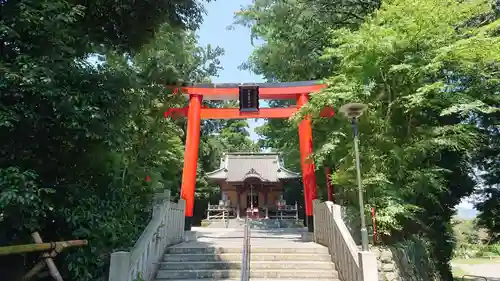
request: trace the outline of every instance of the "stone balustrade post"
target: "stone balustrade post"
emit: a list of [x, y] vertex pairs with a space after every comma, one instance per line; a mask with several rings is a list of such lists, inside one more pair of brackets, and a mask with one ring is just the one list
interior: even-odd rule
[[375, 254], [370, 251], [362, 251], [358, 253], [359, 259], [359, 263], [362, 274], [363, 272], [362, 280], [365, 281], [378, 281], [378, 273], [377, 260]]
[[[180, 223], [179, 232], [179, 242], [184, 240], [185, 233], [184, 228], [185, 230], [185, 220], [183, 219], [181, 219], [179, 223]], [[186, 207], [186, 200], [182, 199], [181, 198], [178, 202], [179, 207], [184, 211], [185, 211]]]
[[108, 281], [129, 281], [130, 276], [129, 275], [131, 263], [131, 256], [130, 252], [119, 251], [121, 252], [115, 252], [111, 254], [109, 276]]

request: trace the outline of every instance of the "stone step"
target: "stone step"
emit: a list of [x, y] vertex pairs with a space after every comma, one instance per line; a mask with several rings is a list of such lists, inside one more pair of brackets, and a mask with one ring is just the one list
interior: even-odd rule
[[241, 261], [241, 254], [231, 253], [233, 254], [219, 254], [210, 253], [206, 254], [167, 254], [163, 256], [163, 262], [192, 262], [205, 261], [209, 262], [214, 261]]
[[[315, 261], [251, 261], [251, 270], [267, 269], [282, 270], [298, 269], [299, 270], [324, 270], [328, 271], [335, 270], [335, 267], [333, 263], [326, 261], [321, 262]], [[241, 260], [239, 261], [200, 261], [192, 262], [194, 261], [186, 262], [163, 262], [159, 263], [160, 269], [169, 270], [186, 270], [191, 269], [195, 270], [210, 269], [241, 269]]]
[[251, 253], [251, 261], [286, 261], [290, 262], [301, 261], [306, 261], [327, 262], [331, 262], [331, 258], [329, 254], [294, 254], [272, 253]]
[[[293, 253], [295, 254], [279, 253], [256, 253], [252, 251], [251, 256], [251, 261], [325, 261], [330, 262], [331, 258], [329, 254], [301, 254]], [[163, 256], [163, 261], [168, 262], [175, 262], [198, 261], [241, 261], [241, 253], [213, 254], [215, 253], [206, 253], [204, 254], [167, 254]]]
[[[189, 279], [197, 279], [204, 278], [220, 280], [219, 278], [236, 279], [241, 277], [241, 270], [165, 270], [159, 269], [156, 280]], [[283, 279], [283, 278], [306, 279], [317, 280], [323, 278], [329, 278], [333, 279], [338, 278], [338, 273], [333, 270], [329, 271], [317, 270], [289, 270], [285, 271], [273, 270], [265, 270], [253, 269], [250, 274], [250, 278], [262, 278], [268, 280], [268, 278]]]
[[[328, 248], [324, 247], [304, 247], [286, 248], [274, 247], [276, 248], [268, 247], [251, 247], [251, 253], [278, 253], [301, 254], [328, 254]], [[172, 247], [166, 249], [166, 254], [205, 254], [212, 253], [220, 254], [227, 253], [242, 253], [242, 248], [212, 247], [205, 248], [201, 247], [196, 248], [182, 247]]]

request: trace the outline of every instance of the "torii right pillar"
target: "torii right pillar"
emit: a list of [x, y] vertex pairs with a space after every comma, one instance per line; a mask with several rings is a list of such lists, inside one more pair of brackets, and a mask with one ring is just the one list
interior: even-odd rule
[[[317, 186], [315, 174], [315, 167], [313, 161], [309, 158], [313, 152], [312, 133], [312, 129], [310, 116], [306, 116], [300, 123], [298, 128], [299, 138], [300, 152], [302, 173], [305, 209], [306, 221], [309, 233], [314, 231], [313, 208], [313, 200], [317, 199]], [[296, 101], [298, 109], [299, 108], [307, 104], [309, 93], [298, 94]]]

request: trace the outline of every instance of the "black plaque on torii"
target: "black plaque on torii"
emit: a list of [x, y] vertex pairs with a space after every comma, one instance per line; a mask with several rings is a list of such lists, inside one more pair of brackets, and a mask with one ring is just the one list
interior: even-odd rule
[[258, 112], [259, 110], [259, 86], [255, 85], [241, 85], [243, 86], [239, 86], [239, 107], [240, 111], [245, 112]]

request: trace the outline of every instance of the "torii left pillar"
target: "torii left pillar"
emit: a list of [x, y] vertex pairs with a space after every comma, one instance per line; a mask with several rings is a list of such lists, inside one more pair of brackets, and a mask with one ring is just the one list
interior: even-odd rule
[[191, 94], [189, 97], [187, 132], [185, 148], [184, 162], [181, 187], [181, 198], [185, 200], [186, 203], [185, 208], [185, 230], [189, 230], [191, 229], [194, 206], [197, 165], [199, 152], [199, 148], [201, 125], [201, 106], [203, 97], [201, 95]]

